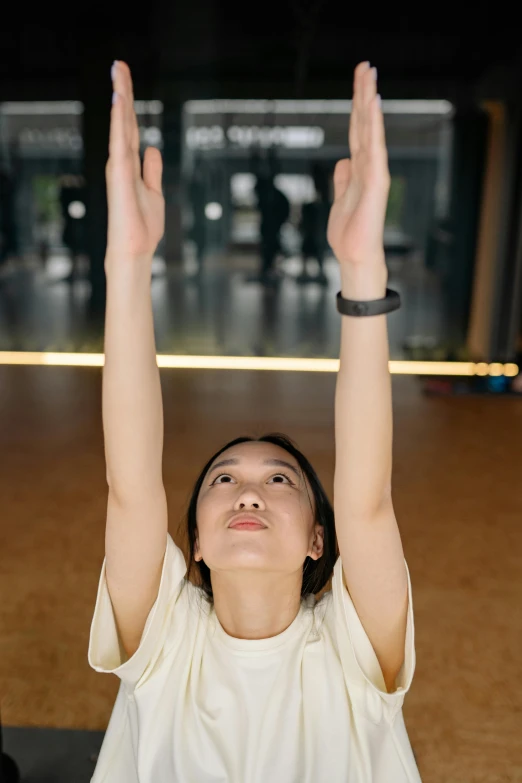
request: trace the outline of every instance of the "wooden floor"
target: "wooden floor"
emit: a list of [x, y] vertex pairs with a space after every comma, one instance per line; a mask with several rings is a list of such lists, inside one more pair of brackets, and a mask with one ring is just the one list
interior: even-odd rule
[[[424, 783], [522, 783], [522, 403], [518, 398], [484, 397], [430, 398], [421, 395], [416, 379], [394, 376], [394, 503], [411, 576], [416, 627], [417, 672], [404, 706], [405, 720]], [[88, 637], [103, 556], [107, 496], [101, 418], [101, 368], [0, 367], [0, 692], [2, 719], [6, 725], [105, 730], [117, 692], [118, 679], [91, 671], [87, 661]], [[277, 430], [288, 433], [311, 460], [332, 499], [334, 456], [334, 374], [182, 370], [162, 370], [165, 423], [164, 476], [170, 513], [170, 531], [180, 546], [185, 545], [177, 530], [199, 470], [216, 448], [235, 436]]]

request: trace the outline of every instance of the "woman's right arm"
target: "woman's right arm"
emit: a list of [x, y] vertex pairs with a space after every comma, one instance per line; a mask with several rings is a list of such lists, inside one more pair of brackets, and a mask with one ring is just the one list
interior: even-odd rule
[[167, 501], [162, 479], [163, 413], [159, 371], [157, 366], [151, 295], [151, 271], [153, 255], [164, 231], [164, 202], [161, 185], [162, 161], [158, 149], [148, 148], [145, 153], [142, 178], [139, 151], [139, 135], [133, 100], [132, 82], [128, 66], [120, 60], [114, 72], [114, 87], [119, 99], [112, 105], [109, 156], [106, 171], [108, 206], [108, 233], [105, 267], [107, 290], [105, 326], [105, 360], [102, 385], [102, 411], [107, 479], [109, 490], [105, 543], [107, 583], [122, 644], [129, 658], [139, 645], [147, 617], [157, 597], [167, 540]]

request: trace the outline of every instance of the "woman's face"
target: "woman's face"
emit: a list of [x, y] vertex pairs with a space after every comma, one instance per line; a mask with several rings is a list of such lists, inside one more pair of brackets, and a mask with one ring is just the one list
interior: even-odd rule
[[[197, 541], [195, 553], [196, 562], [202, 560], [213, 571], [259, 570], [268, 572], [301, 573], [306, 556], [317, 560], [323, 552], [323, 527], [315, 523], [315, 503], [312, 490], [296, 459], [282, 448], [272, 443], [260, 442], [244, 442], [231, 447], [217, 457], [204, 478], [197, 501]], [[267, 528], [251, 530], [236, 530], [229, 527], [232, 518], [243, 513], [251, 513], [265, 524]], [[234, 464], [218, 465], [225, 460], [234, 460]], [[282, 466], [277, 461], [288, 463]]]

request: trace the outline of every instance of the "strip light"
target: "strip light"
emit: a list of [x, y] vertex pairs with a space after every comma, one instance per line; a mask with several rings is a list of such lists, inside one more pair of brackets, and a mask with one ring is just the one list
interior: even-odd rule
[[[234, 114], [238, 113], [253, 114], [346, 114], [351, 112], [352, 100], [295, 100], [263, 99], [209, 99], [207, 100], [189, 100], [184, 105], [184, 110], [189, 114]], [[409, 114], [448, 115], [452, 113], [453, 105], [447, 100], [388, 100], [384, 99], [382, 103], [383, 113], [400, 114]]]
[[0, 114], [9, 115], [72, 115], [79, 115], [83, 113], [84, 109], [83, 103], [79, 101], [13, 101], [11, 102], [3, 102], [0, 107]]
[[[78, 101], [12, 101], [0, 103], [0, 114], [16, 116], [21, 115], [81, 115], [84, 111], [84, 106], [82, 102]], [[159, 100], [134, 100], [134, 106], [136, 113], [162, 114], [163, 110], [163, 103]]]
[[[157, 354], [157, 367], [170, 368], [256, 370], [318, 372], [339, 372], [339, 359], [323, 359], [275, 357], [223, 356], [202, 356]], [[516, 377], [520, 371], [518, 365], [513, 363], [434, 362], [409, 361], [389, 361], [389, 369], [392, 374], [444, 376], [497, 376]], [[104, 354], [89, 353], [15, 352], [0, 352], [0, 365], [92, 366], [104, 366]]]

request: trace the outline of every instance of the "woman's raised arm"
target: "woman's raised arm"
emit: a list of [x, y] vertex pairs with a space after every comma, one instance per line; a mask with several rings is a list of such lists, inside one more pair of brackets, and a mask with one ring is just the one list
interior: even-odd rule
[[148, 147], [145, 152], [142, 177], [139, 149], [139, 131], [135, 113], [132, 81], [128, 66], [120, 61], [113, 66], [113, 82], [116, 98], [111, 110], [109, 157], [106, 168], [108, 207], [108, 237], [105, 261], [107, 296], [105, 328], [105, 360], [102, 389], [102, 410], [107, 476], [109, 492], [105, 543], [107, 582], [122, 642], [129, 658], [138, 646], [148, 614], [157, 596], [167, 539], [167, 506], [162, 477], [163, 413], [160, 380], [156, 357], [151, 296], [151, 272], [153, 255], [164, 231], [164, 201], [161, 184], [162, 160], [159, 150]]

